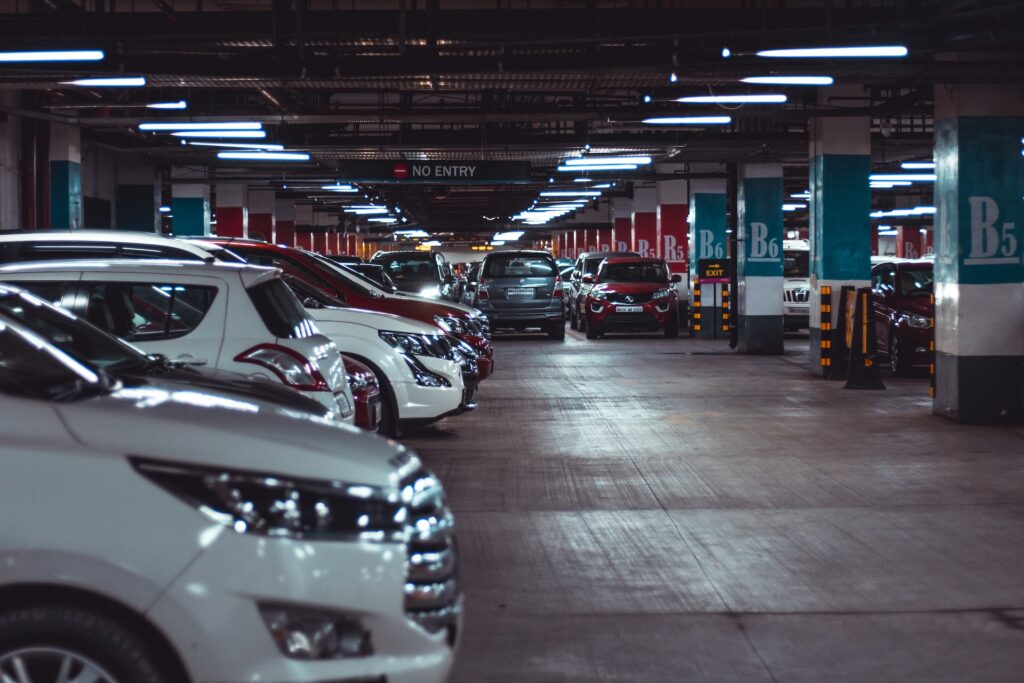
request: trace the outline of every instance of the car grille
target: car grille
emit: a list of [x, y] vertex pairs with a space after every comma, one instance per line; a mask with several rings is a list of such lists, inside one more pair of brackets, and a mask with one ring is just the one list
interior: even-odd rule
[[466, 320], [466, 326], [470, 333], [476, 336], [482, 336], [490, 340], [491, 333], [489, 320], [485, 317], [474, 317]]
[[609, 293], [607, 296], [607, 301], [614, 303], [628, 304], [637, 303], [637, 304], [650, 302], [652, 298], [652, 293], [629, 294], [613, 293]]
[[789, 303], [809, 303], [809, 290], [805, 288], [803, 289], [790, 289], [784, 290], [784, 302]]
[[443, 489], [438, 479], [428, 471], [421, 469], [402, 481], [401, 495], [409, 514], [406, 526], [408, 542], [407, 580], [405, 586], [405, 610], [408, 617], [429, 632], [434, 633], [449, 628], [449, 643], [454, 644], [455, 636], [454, 631], [459, 609], [460, 589], [457, 570], [457, 546], [453, 517], [446, 503]]

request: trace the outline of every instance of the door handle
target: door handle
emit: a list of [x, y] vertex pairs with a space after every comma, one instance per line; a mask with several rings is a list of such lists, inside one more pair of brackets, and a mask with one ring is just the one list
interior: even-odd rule
[[184, 353], [177, 356], [174, 360], [174, 362], [192, 366], [204, 366], [208, 363], [207, 359], [197, 358], [191, 354]]

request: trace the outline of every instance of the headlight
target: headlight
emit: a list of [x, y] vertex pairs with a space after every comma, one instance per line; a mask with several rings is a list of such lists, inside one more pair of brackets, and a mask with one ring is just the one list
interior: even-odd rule
[[446, 353], [442, 337], [438, 336], [388, 331], [380, 331], [378, 336], [393, 347], [414, 355], [444, 358]]
[[667, 288], [656, 291], [652, 296], [652, 299], [656, 300], [665, 298], [669, 297], [672, 291], [672, 290]]
[[406, 511], [396, 494], [387, 495], [377, 487], [331, 481], [282, 478], [278, 475], [185, 465], [133, 458], [133, 465], [142, 475], [191, 505], [213, 520], [231, 528], [237, 533], [284, 538], [322, 540], [401, 540]]
[[413, 356], [406, 354], [402, 354], [412, 374], [416, 383], [421, 386], [436, 388], [449, 388], [452, 386], [450, 381], [446, 378], [429, 370]]
[[906, 316], [908, 325], [913, 328], [924, 329], [930, 328], [931, 324], [930, 318], [916, 314], [910, 314]]
[[446, 331], [458, 335], [465, 334], [468, 330], [468, 326], [465, 320], [451, 316], [434, 315], [434, 319], [437, 325]]
[[598, 300], [605, 300], [607, 297], [606, 291], [593, 289], [590, 293], [591, 297]]
[[453, 336], [449, 335], [448, 341], [453, 350], [468, 359], [475, 360], [479, 358], [481, 354], [471, 345], [464, 341]]

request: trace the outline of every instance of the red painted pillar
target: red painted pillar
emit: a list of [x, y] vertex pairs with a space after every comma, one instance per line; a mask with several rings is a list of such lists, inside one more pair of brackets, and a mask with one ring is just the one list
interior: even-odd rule
[[652, 257], [656, 255], [657, 249], [657, 189], [653, 187], [639, 187], [634, 189], [631, 239], [630, 241], [631, 249], [644, 257]]
[[879, 255], [879, 237], [878, 230], [876, 226], [873, 225], [870, 227], [871, 231], [871, 241], [872, 243], [871, 250], [872, 255]]
[[632, 235], [632, 201], [626, 198], [615, 198], [612, 203], [611, 214], [613, 222], [612, 247], [613, 251], [627, 251], [631, 249]]
[[275, 242], [275, 193], [273, 189], [250, 189], [248, 196], [248, 207], [249, 211], [248, 222], [248, 233], [251, 238], [271, 242]]
[[658, 225], [658, 237], [657, 241], [659, 249], [658, 256], [667, 262], [671, 271], [685, 276], [688, 272], [688, 227], [687, 222], [688, 204], [663, 204], [659, 206]]
[[596, 247], [598, 251], [611, 251], [613, 242], [613, 231], [611, 227], [604, 228], [596, 230]]
[[901, 226], [897, 228], [898, 233], [897, 238], [897, 257], [912, 259], [918, 259], [926, 253], [925, 236], [921, 231], [920, 227], [916, 225], [909, 226]]
[[247, 188], [244, 184], [223, 184], [219, 183], [215, 185], [216, 199], [216, 225], [215, 234], [224, 237], [238, 237], [245, 238], [249, 237], [248, 225]]

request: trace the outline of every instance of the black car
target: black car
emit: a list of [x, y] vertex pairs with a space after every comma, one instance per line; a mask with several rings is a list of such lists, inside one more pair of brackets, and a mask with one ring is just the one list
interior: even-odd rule
[[159, 386], [170, 383], [177, 383], [261, 401], [323, 417], [328, 415], [328, 410], [320, 403], [280, 384], [251, 379], [241, 374], [173, 363], [161, 355], [147, 356], [132, 346], [75, 315], [47, 303], [26, 291], [0, 284], [0, 321], [7, 319], [19, 323], [52, 343], [70, 356], [90, 366], [99, 368], [128, 387]]
[[371, 258], [370, 263], [382, 266], [400, 292], [429, 298], [453, 300], [453, 287], [455, 280], [441, 254], [422, 251], [394, 251], [392, 252], [378, 252]]
[[382, 265], [369, 263], [359, 263], [357, 264], [342, 264], [348, 269], [370, 279], [387, 292], [394, 293], [399, 291], [395, 283], [387, 273]]

